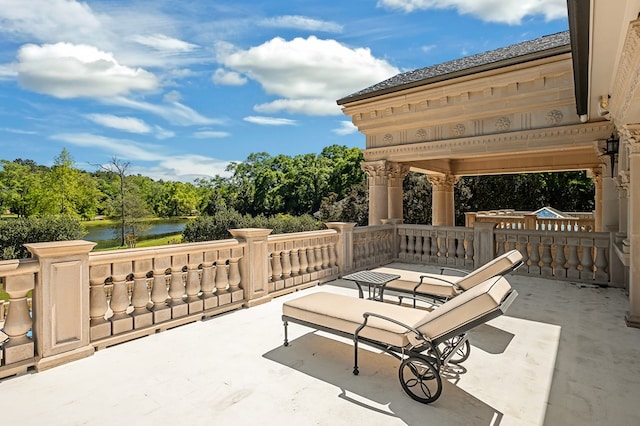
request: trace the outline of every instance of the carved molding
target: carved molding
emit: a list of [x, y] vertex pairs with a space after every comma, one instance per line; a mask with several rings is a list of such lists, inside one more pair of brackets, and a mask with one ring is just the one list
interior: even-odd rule
[[383, 160], [377, 160], [379, 161], [363, 162], [361, 163], [361, 167], [368, 177], [369, 178], [377, 179], [376, 182], [382, 182], [386, 178], [404, 178], [410, 170], [409, 166], [402, 163]]
[[452, 151], [468, 151], [473, 148], [480, 149], [484, 152], [507, 152], [511, 150], [517, 150], [529, 141], [535, 141], [539, 147], [540, 142], [546, 140], [555, 141], [549, 146], [557, 146], [556, 140], [562, 140], [573, 141], [583, 139], [593, 141], [599, 139], [606, 139], [614, 129], [610, 122], [597, 122], [576, 125], [572, 125], [549, 128], [526, 130], [501, 134], [494, 134], [455, 139], [433, 141], [376, 148], [371, 148], [364, 150], [364, 156], [367, 161], [383, 158], [393, 160], [400, 156], [413, 158], [414, 156], [429, 157], [440, 154], [445, 155], [449, 158], [453, 158]]
[[452, 127], [452, 134], [455, 136], [463, 136], [465, 133], [466, 129], [464, 125], [464, 124], [459, 123]]
[[620, 127], [626, 120], [626, 115], [630, 108], [633, 101], [637, 94], [638, 87], [640, 80], [640, 18], [630, 23], [615, 77], [613, 91], [611, 95], [610, 110], [613, 119]]
[[511, 126], [511, 121], [508, 117], [504, 116], [499, 118], [495, 121], [495, 126], [496, 130], [501, 132], [509, 130]]

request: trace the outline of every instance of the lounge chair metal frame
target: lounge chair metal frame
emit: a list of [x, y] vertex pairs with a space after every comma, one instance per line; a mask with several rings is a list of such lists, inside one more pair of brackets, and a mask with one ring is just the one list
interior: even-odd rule
[[[358, 346], [360, 342], [381, 350], [391, 355], [401, 361], [399, 369], [399, 380], [404, 391], [413, 399], [422, 403], [431, 403], [438, 399], [442, 391], [442, 380], [440, 376], [441, 369], [449, 363], [459, 364], [468, 358], [470, 350], [467, 332], [475, 327], [503, 314], [513, 302], [518, 294], [515, 289], [511, 289], [498, 306], [493, 310], [434, 339], [429, 338], [415, 328], [388, 317], [372, 312], [363, 313], [363, 321], [354, 334], [316, 324], [282, 314], [284, 329], [284, 346], [289, 346], [288, 333], [288, 323], [290, 322], [343, 337], [352, 339], [354, 344], [354, 360], [353, 375], [359, 375], [358, 358]], [[402, 348], [387, 343], [360, 336], [359, 333], [365, 328], [370, 317], [376, 317], [396, 324], [404, 328], [413, 335], [410, 341], [414, 343]]]

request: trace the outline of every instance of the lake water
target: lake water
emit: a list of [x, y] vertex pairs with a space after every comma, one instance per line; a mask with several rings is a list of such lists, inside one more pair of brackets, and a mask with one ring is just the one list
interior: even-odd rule
[[[139, 236], [139, 240], [154, 238], [180, 233], [182, 232], [189, 219], [167, 219], [160, 221], [155, 221], [150, 224], [148, 229]], [[99, 246], [103, 246], [108, 241], [116, 240], [116, 245], [118, 245], [120, 236], [120, 229], [116, 228], [112, 225], [108, 226], [102, 226], [92, 227], [87, 229], [88, 233], [82, 238], [86, 240], [101, 243]]]

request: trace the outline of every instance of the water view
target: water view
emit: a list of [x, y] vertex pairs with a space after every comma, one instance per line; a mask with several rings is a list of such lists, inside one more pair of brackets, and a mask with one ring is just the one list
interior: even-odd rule
[[[155, 238], [160, 238], [181, 233], [189, 219], [163, 219], [150, 222], [147, 229], [142, 232], [138, 237], [138, 241]], [[92, 241], [97, 243], [96, 249], [99, 249], [120, 246], [120, 229], [117, 224], [104, 224], [106, 225], [93, 226], [87, 229], [87, 233], [84, 237], [85, 240]]]

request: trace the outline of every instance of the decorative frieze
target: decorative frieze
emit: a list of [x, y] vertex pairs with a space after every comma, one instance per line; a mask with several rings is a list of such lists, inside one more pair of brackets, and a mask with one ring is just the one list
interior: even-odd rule
[[452, 127], [452, 134], [457, 137], [464, 136], [466, 129], [464, 125], [464, 124], [459, 123]]
[[563, 118], [564, 117], [562, 112], [556, 109], [550, 111], [546, 114], [545, 119], [546, 123], [551, 126], [560, 124], [562, 122]]
[[640, 19], [631, 22], [626, 37], [614, 81], [614, 87], [611, 95], [610, 110], [611, 115], [616, 124], [621, 125], [627, 122], [636, 120], [639, 117], [626, 117], [632, 103], [638, 94], [638, 85], [640, 81]]
[[495, 121], [495, 127], [497, 131], [502, 132], [507, 131], [510, 129], [511, 125], [511, 121], [508, 117], [504, 116], [499, 118]]

